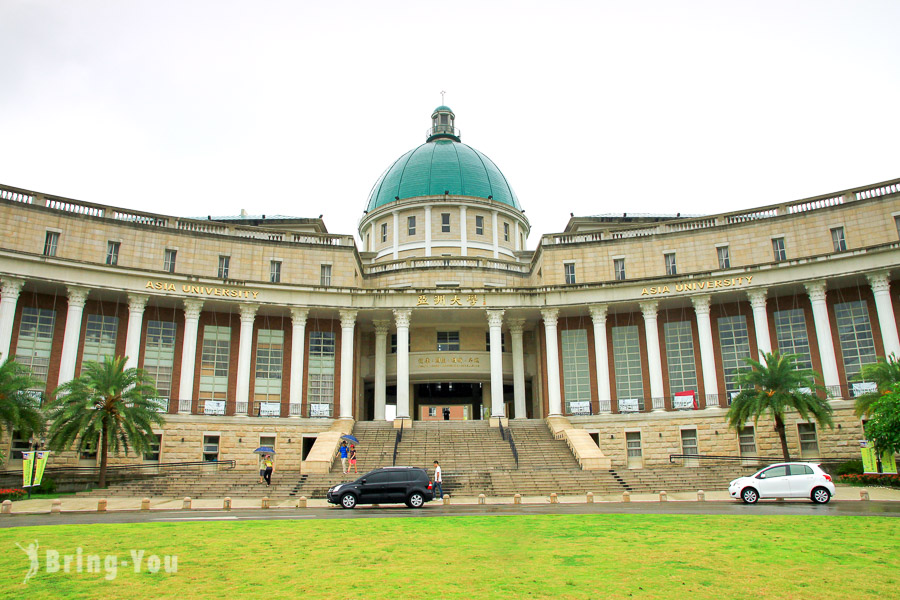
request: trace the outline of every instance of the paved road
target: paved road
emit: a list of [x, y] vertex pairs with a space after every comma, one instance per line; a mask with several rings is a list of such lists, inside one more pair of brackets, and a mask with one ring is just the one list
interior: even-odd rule
[[826, 505], [817, 505], [804, 501], [762, 502], [755, 505], [748, 505], [735, 501], [722, 502], [649, 502], [580, 504], [466, 505], [445, 506], [432, 504], [418, 510], [409, 509], [402, 505], [373, 507], [362, 506], [352, 510], [338, 508], [274, 509], [238, 509], [230, 511], [214, 510], [127, 512], [112, 512], [101, 514], [95, 512], [4, 516], [0, 519], [1, 528], [63, 524], [184, 522], [263, 520], [297, 520], [420, 517], [507, 515], [586, 514], [670, 514], [693, 515], [763, 515], [874, 516], [900, 517], [900, 503], [880, 501], [833, 501]]

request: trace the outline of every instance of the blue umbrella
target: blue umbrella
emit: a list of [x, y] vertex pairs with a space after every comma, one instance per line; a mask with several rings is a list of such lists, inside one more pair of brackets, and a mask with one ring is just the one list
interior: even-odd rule
[[346, 440], [356, 445], [359, 445], [359, 440], [354, 436], [350, 434], [345, 434], [341, 436], [341, 440]]
[[254, 453], [259, 454], [275, 454], [273, 447], [267, 446], [261, 446], [253, 451]]

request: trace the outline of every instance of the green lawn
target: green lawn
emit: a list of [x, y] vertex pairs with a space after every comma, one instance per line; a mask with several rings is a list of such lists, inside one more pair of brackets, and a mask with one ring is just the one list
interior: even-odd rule
[[[61, 526], [0, 529], [0, 597], [59, 598], [332, 598], [336, 599], [481, 598], [724, 599], [728, 598], [847, 599], [895, 597], [900, 579], [900, 519], [869, 517], [755, 517], [646, 515], [550, 515], [359, 519]], [[115, 554], [130, 565], [119, 566], [112, 582], [99, 573], [46, 573], [45, 550], [74, 555], [81, 546], [82, 556]], [[177, 573], [133, 572], [130, 550], [144, 550], [144, 562], [151, 555], [178, 554]], [[16, 545], [39, 542], [40, 571], [23, 587], [29, 561]]]

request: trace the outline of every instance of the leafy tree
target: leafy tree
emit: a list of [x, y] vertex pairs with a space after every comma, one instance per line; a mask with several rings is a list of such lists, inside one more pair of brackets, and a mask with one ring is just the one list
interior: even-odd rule
[[43, 385], [40, 381], [33, 377], [29, 368], [18, 363], [13, 359], [8, 359], [0, 365], [0, 427], [5, 428], [11, 434], [14, 429], [27, 438], [34, 434], [40, 434], [44, 428], [44, 419], [40, 410], [39, 401], [28, 390]]
[[877, 456], [881, 456], [886, 453], [894, 454], [900, 452], [900, 391], [893, 391], [883, 395], [872, 404], [869, 412], [871, 416], [865, 425], [866, 438], [873, 443]]
[[58, 387], [54, 392], [54, 398], [48, 410], [48, 416], [51, 423], [48, 434], [48, 444], [52, 449], [64, 450], [75, 446], [80, 453], [99, 439], [100, 466], [99, 487], [105, 487], [109, 447], [116, 453], [123, 451], [127, 455], [131, 449], [138, 453], [147, 451], [155, 440], [152, 430], [154, 425], [162, 425], [164, 420], [154, 399], [159, 394], [146, 373], [134, 368], [125, 369], [126, 357], [106, 357], [103, 363], [86, 362], [81, 376]]
[[751, 417], [755, 425], [762, 416], [771, 415], [775, 422], [775, 429], [779, 436], [785, 461], [791, 460], [786, 438], [784, 418], [787, 410], [796, 410], [804, 420], [808, 420], [811, 414], [822, 425], [834, 426], [831, 416], [832, 408], [828, 402], [820, 397], [817, 392], [824, 392], [824, 387], [815, 382], [821, 376], [809, 369], [799, 369], [796, 364], [798, 356], [793, 354], [783, 355], [777, 352], [763, 353], [764, 364], [749, 358], [745, 359], [751, 368], [739, 372], [738, 381], [741, 391], [734, 399], [727, 414], [729, 426], [739, 431]]
[[887, 358], [879, 357], [877, 362], [869, 364], [863, 366], [857, 380], [874, 382], [877, 386], [877, 392], [870, 392], [862, 394], [855, 399], [855, 413], [860, 418], [870, 416], [873, 405], [882, 395], [896, 391], [900, 391], [900, 360], [893, 354]]

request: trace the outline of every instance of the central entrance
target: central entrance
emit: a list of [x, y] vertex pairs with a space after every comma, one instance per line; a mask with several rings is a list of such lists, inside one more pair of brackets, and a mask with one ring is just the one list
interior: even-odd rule
[[414, 420], [431, 421], [445, 421], [480, 420], [483, 415], [483, 385], [479, 383], [442, 382], [440, 383], [425, 383], [413, 385], [412, 411]]

